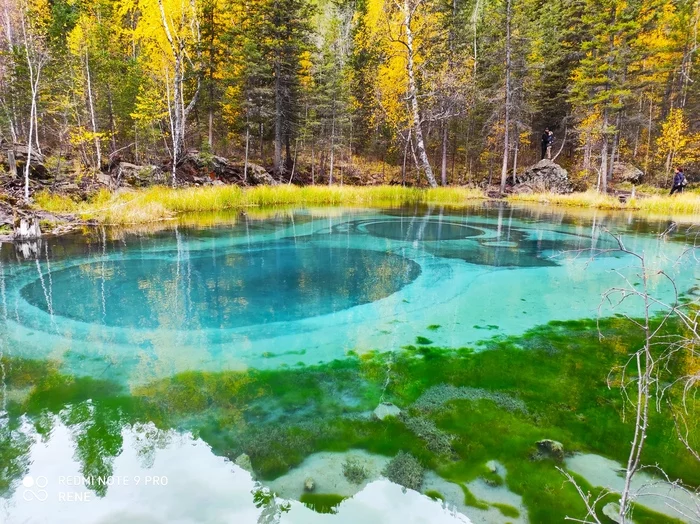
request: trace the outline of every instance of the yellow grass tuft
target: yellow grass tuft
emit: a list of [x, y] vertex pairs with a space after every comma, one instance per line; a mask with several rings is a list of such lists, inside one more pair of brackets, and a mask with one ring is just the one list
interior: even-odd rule
[[588, 208], [618, 210], [635, 210], [651, 214], [700, 215], [700, 194], [688, 192], [671, 196], [667, 194], [647, 196], [630, 199], [626, 202], [620, 202], [618, 198], [609, 195], [605, 195], [592, 191], [582, 193], [576, 193], [565, 195], [561, 195], [549, 193], [540, 193], [511, 195], [506, 199], [510, 202], [525, 202]]
[[462, 205], [471, 200], [487, 198], [482, 190], [450, 187], [425, 190], [398, 186], [377, 186], [369, 187], [347, 186], [312, 186], [300, 187], [289, 185], [242, 188], [235, 186], [218, 186], [176, 189], [161, 186], [130, 192], [111, 194], [102, 191], [86, 202], [76, 202], [70, 198], [45, 192], [37, 195], [35, 199], [37, 207], [54, 212], [74, 213], [84, 219], [95, 219], [104, 224], [133, 224], [170, 219], [179, 214], [243, 209], [251, 207], [268, 207], [289, 205], [302, 206], [350, 205], [355, 206], [396, 206], [407, 203], [431, 203], [449, 205]]

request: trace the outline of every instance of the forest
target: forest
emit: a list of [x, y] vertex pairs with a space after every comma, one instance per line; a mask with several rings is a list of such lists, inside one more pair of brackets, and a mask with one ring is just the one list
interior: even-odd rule
[[122, 161], [163, 166], [175, 185], [178, 166], [190, 151], [260, 164], [280, 179], [330, 184], [351, 179], [410, 185], [503, 184], [522, 167], [540, 160], [540, 137], [546, 126], [554, 131], [554, 159], [566, 167], [576, 188], [607, 190], [616, 165], [632, 165], [644, 173], [644, 182], [668, 188], [676, 165], [683, 165], [691, 181], [700, 164], [700, 101], [698, 34], [700, 0], [2, 0], [0, 11], [0, 137], [4, 168], [19, 179], [30, 177], [32, 157], [50, 171], [68, 171], [77, 179]]

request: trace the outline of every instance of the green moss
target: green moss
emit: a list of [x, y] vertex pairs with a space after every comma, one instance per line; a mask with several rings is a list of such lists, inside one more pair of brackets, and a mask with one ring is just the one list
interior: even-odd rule
[[420, 345], [429, 345], [433, 344], [433, 341], [425, 337], [421, 336], [417, 336], [416, 339], [416, 343]]
[[443, 501], [445, 500], [445, 497], [439, 492], [435, 490], [428, 490], [424, 492], [425, 495], [434, 500], [438, 500]]
[[324, 514], [335, 513], [337, 512], [337, 507], [346, 497], [334, 494], [327, 494], [305, 493], [300, 497], [300, 502], [316, 512]]
[[637, 524], [682, 524], [683, 520], [671, 518], [665, 515], [661, 514], [639, 505], [634, 504], [632, 508], [632, 520]]
[[520, 516], [520, 512], [514, 507], [506, 504], [500, 503], [493, 503], [490, 505], [500, 510], [499, 511], [506, 517], [517, 518]]
[[[463, 484], [480, 477], [493, 485], [502, 483], [521, 496], [531, 522], [562, 522], [566, 516], [582, 516], [585, 511], [576, 490], [566, 482], [551, 460], [532, 461], [536, 441], [548, 438], [562, 442], [566, 450], [596, 453], [623, 462], [627, 456], [632, 424], [621, 417], [624, 408], [619, 392], [606, 386], [609, 370], [626, 359], [630, 349], [643, 343], [640, 333], [619, 317], [600, 321], [605, 338], [599, 341], [595, 320], [556, 322], [530, 330], [522, 336], [494, 338], [483, 342], [478, 353], [471, 348], [416, 347], [391, 353], [372, 352], [359, 356], [350, 351], [344, 359], [313, 366], [241, 372], [185, 372], [126, 391], [112, 382], [64, 376], [56, 364], [3, 357], [8, 390], [24, 391], [11, 402], [11, 422], [16, 425], [23, 414], [29, 414], [36, 427], [51, 427], [43, 422], [45, 413], [68, 410], [76, 416], [67, 423], [94, 425], [83, 460], [93, 468], [104, 468], [119, 445], [118, 429], [124, 425], [146, 420], [161, 428], [188, 430], [205, 440], [217, 454], [233, 458], [247, 452], [260, 479], [272, 479], [290, 470], [314, 452], [360, 449], [390, 457], [409, 453], [419, 466], [432, 469], [445, 479]], [[643, 458], [644, 463], [659, 463], [672, 478], [679, 478], [691, 485], [700, 485], [700, 470], [677, 439], [669, 414], [653, 412]], [[401, 406], [405, 416], [379, 421], [366, 418], [381, 399]], [[496, 459], [509, 471], [505, 479], [486, 470], [484, 463]], [[677, 333], [679, 328], [669, 323], [661, 335]], [[700, 419], [688, 419], [696, 435]], [[449, 443], [449, 448], [435, 445], [435, 437]], [[6, 454], [18, 465], [21, 453]], [[634, 518], [644, 518], [646, 509], [638, 508]], [[698, 401], [690, 399], [689, 410], [697, 409]], [[7, 469], [19, 476], [20, 467]]]
[[464, 504], [467, 506], [474, 507], [479, 509], [486, 510], [489, 508], [489, 504], [484, 501], [482, 501], [475, 496], [473, 494], [466, 485], [460, 484], [461, 487], [464, 494]]

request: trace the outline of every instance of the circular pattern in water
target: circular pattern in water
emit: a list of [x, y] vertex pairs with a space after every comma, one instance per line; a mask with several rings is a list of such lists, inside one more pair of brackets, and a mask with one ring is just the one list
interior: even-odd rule
[[427, 241], [458, 240], [483, 235], [483, 230], [455, 222], [414, 217], [398, 220], [388, 220], [364, 223], [363, 227], [368, 233], [374, 236], [405, 241]]
[[274, 322], [295, 320], [330, 313], [387, 297], [418, 277], [421, 266], [410, 260], [394, 254], [368, 250], [307, 246], [301, 248], [279, 244], [268, 249], [230, 253], [213, 257], [190, 258], [148, 259], [133, 258], [82, 264], [51, 273], [52, 293], [47, 295], [40, 278], [21, 289], [22, 297], [32, 305], [54, 314], [80, 321], [117, 327], [187, 329], [225, 329]]

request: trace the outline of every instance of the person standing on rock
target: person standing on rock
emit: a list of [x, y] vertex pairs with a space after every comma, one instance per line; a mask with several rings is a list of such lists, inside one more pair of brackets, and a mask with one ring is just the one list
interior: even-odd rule
[[683, 170], [681, 167], [676, 167], [674, 176], [673, 181], [673, 185], [669, 195], [673, 195], [676, 191], [682, 193], [685, 185], [687, 184]]
[[554, 137], [553, 133], [549, 128], [545, 128], [544, 132], [543, 132], [541, 140], [542, 154], [542, 159], [548, 158], [547, 159], [551, 160], [551, 151], [552, 145], [554, 141]]

